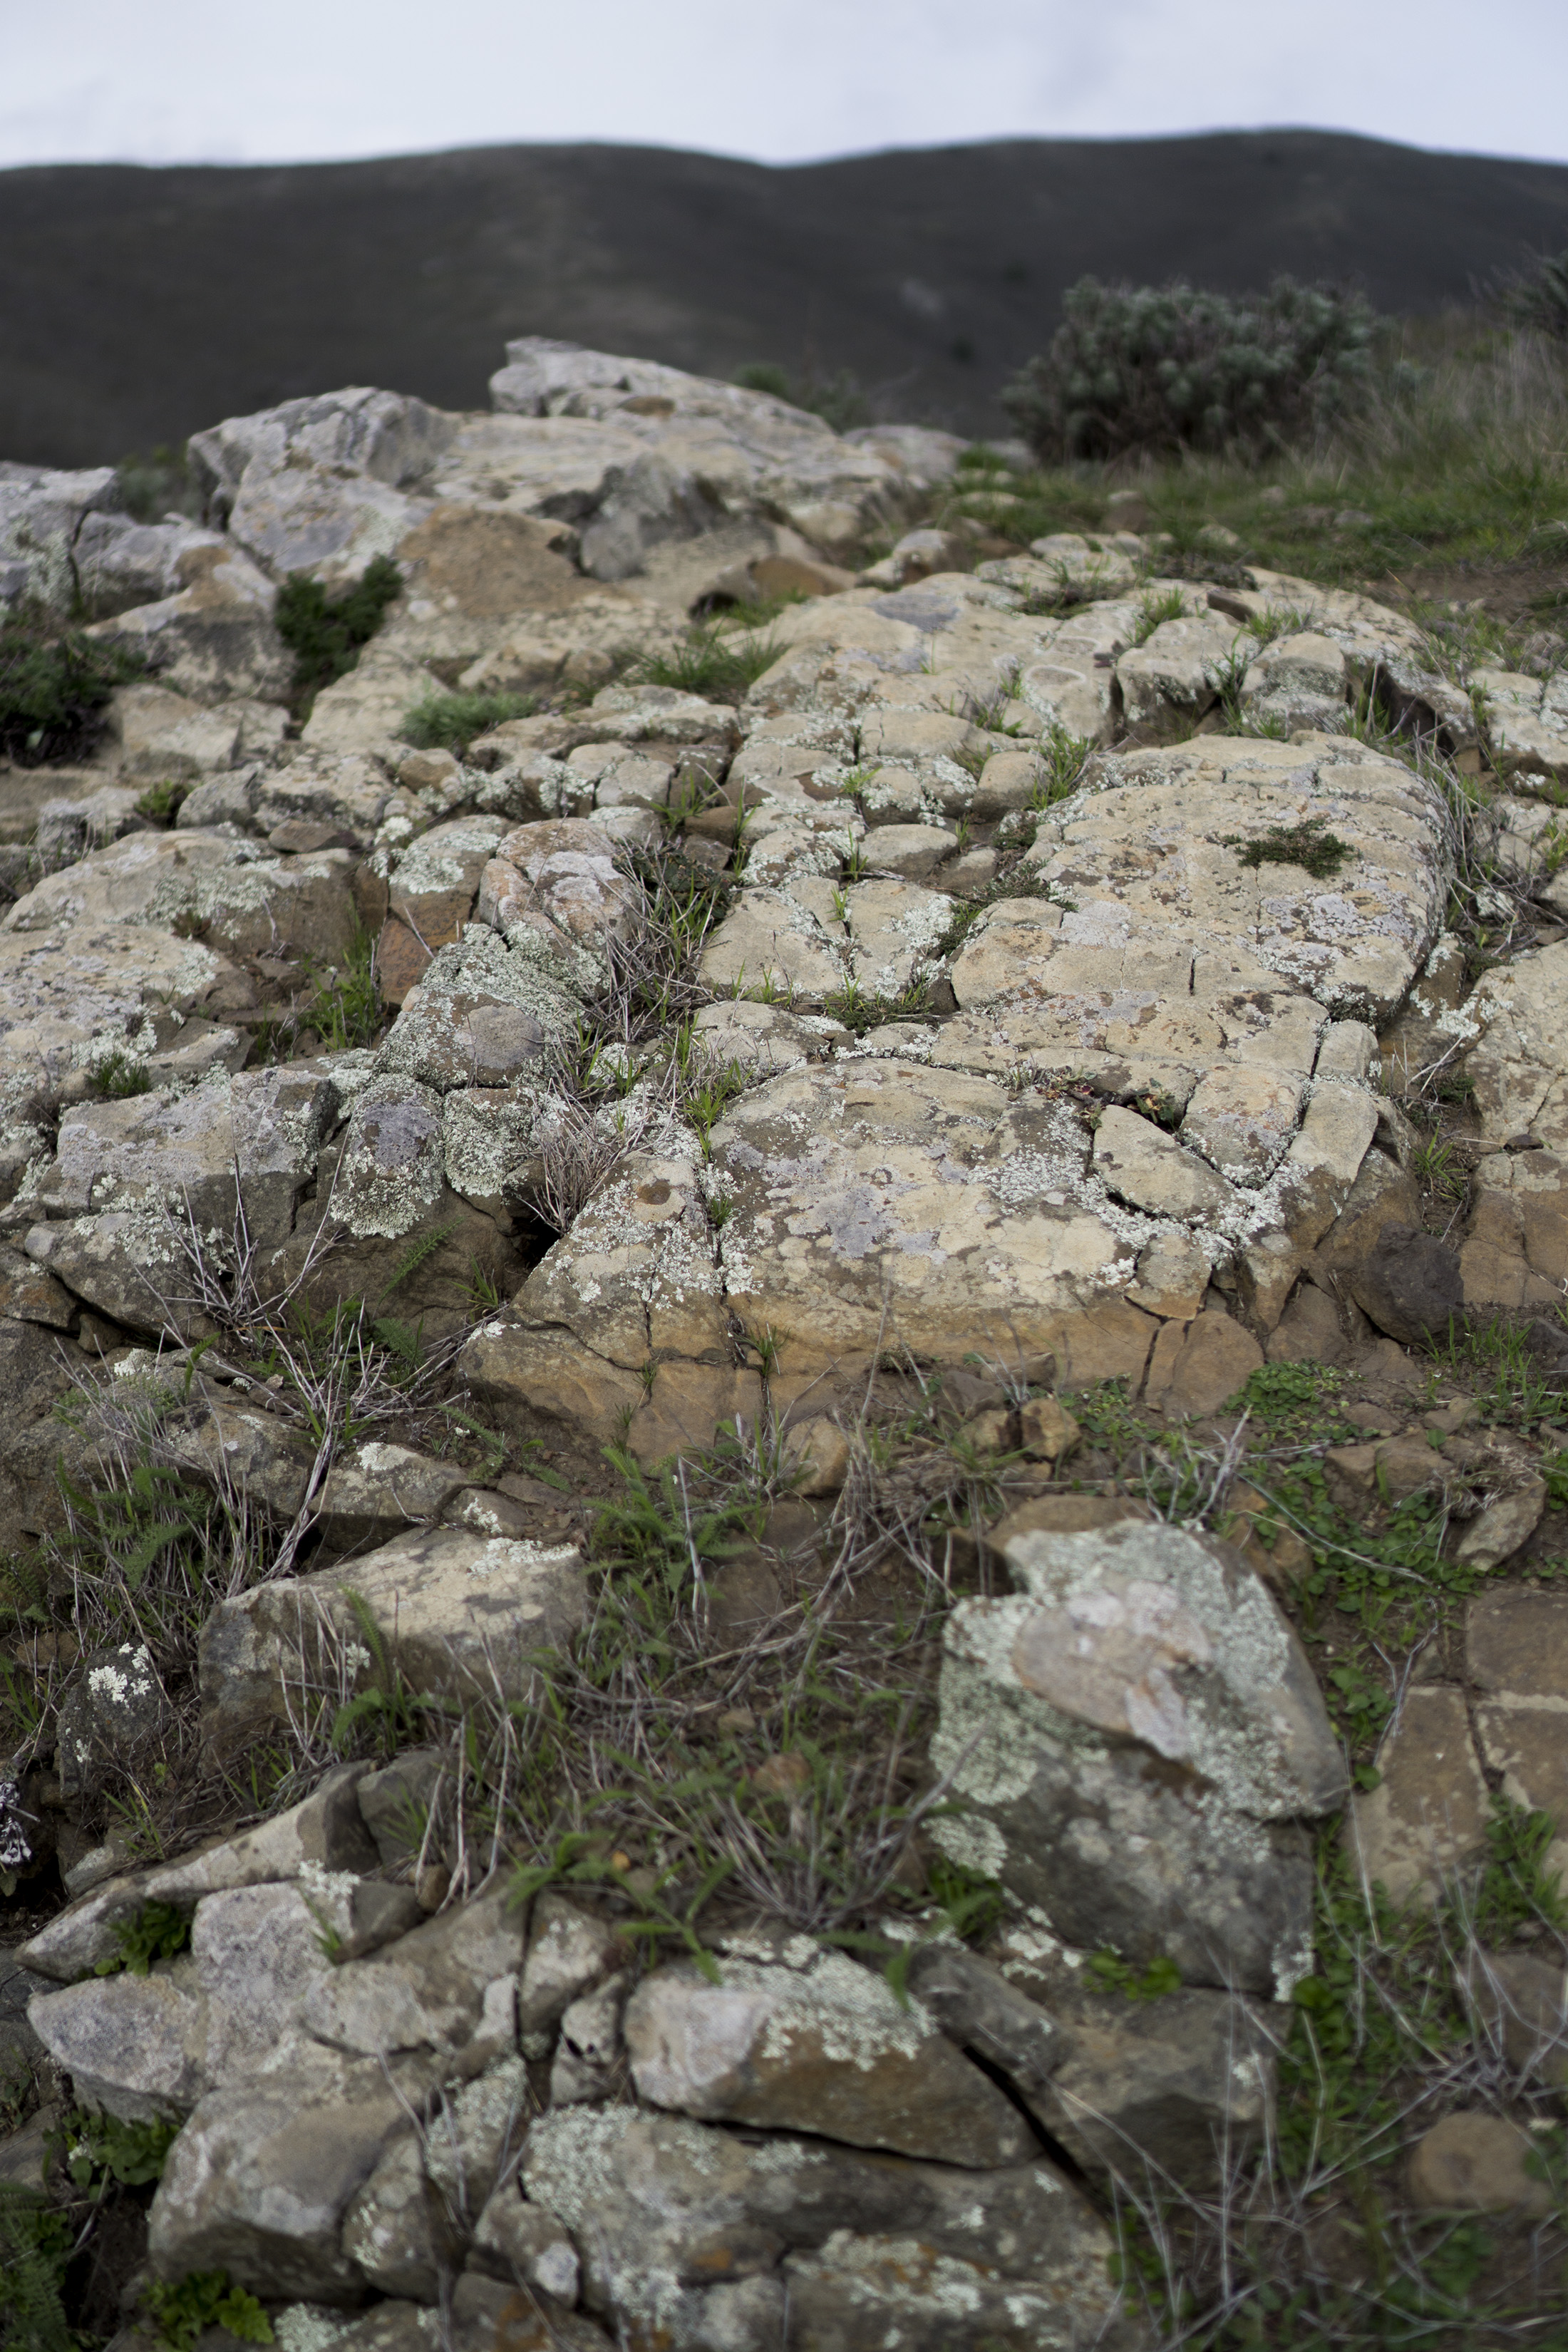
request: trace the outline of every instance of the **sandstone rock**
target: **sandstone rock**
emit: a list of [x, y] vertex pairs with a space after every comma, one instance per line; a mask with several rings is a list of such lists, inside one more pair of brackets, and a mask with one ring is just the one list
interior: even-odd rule
[[1520, 1550], [1534, 1532], [1546, 1507], [1547, 1493], [1545, 1480], [1527, 1475], [1512, 1491], [1488, 1504], [1465, 1528], [1455, 1548], [1455, 1558], [1486, 1573], [1497, 1569]]
[[1332, 1499], [1353, 1517], [1358, 1517], [1371, 1501], [1395, 1503], [1442, 1486], [1444, 1460], [1422, 1437], [1404, 1437], [1330, 1448], [1324, 1457], [1325, 1475]]
[[428, 1218], [440, 1199], [446, 1181], [441, 1106], [433, 1092], [411, 1080], [390, 1075], [373, 1079], [355, 1102], [331, 1189], [331, 1211], [354, 1235], [399, 1239]]
[[1552, 1816], [1556, 1832], [1542, 1860], [1548, 1872], [1568, 1873], [1568, 1743], [1563, 1738], [1561, 1701], [1568, 1644], [1568, 1617], [1556, 1592], [1506, 1586], [1477, 1595], [1468, 1605], [1466, 1644], [1470, 1675], [1483, 1695], [1474, 1715], [1483, 1761], [1490, 1772], [1501, 1774], [1504, 1793], [1514, 1802]]
[[1433, 1903], [1446, 1876], [1482, 1858], [1489, 1811], [1486, 1786], [1474, 1751], [1464, 1696], [1449, 1686], [1416, 1685], [1406, 1692], [1402, 1707], [1378, 1754], [1379, 1786], [1355, 1795], [1347, 1835], [1364, 1875], [1384, 1885], [1392, 1900]]
[[186, 547], [174, 560], [179, 585], [169, 593], [95, 624], [85, 633], [90, 637], [142, 655], [163, 686], [199, 702], [216, 702], [238, 696], [277, 702], [289, 696], [295, 658], [279, 634], [274, 622], [275, 586], [238, 546], [225, 539], [205, 538]]
[[1110, 1189], [1133, 1205], [1161, 1217], [1211, 1220], [1227, 1211], [1235, 1198], [1230, 1187], [1162, 1129], [1131, 1112], [1111, 1108], [1101, 1113], [1095, 1133], [1094, 1165]]
[[[548, 1252], [519, 1291], [510, 1317], [488, 1319], [475, 1329], [458, 1361], [473, 1392], [491, 1408], [502, 1427], [524, 1435], [563, 1427], [600, 1444], [624, 1439], [641, 1458], [657, 1460], [710, 1441], [715, 1423], [741, 1412], [754, 1415], [760, 1400], [757, 1374], [737, 1367], [701, 1179], [694, 1160], [634, 1151], [600, 1186], [564, 1237]], [[657, 1367], [649, 1387], [641, 1373], [649, 1362]]]
[[190, 439], [190, 461], [211, 502], [225, 511], [230, 538], [277, 578], [307, 570], [335, 582], [357, 577], [374, 555], [389, 553], [422, 512], [408, 490], [424, 481], [454, 433], [453, 421], [408, 396], [358, 388], [285, 403], [277, 408], [226, 421]]
[[546, 2206], [525, 2202], [515, 2177], [497, 2187], [479, 2216], [468, 2258], [469, 2268], [506, 2283], [520, 2278], [568, 2308], [576, 2303], [580, 2290], [581, 2264], [574, 2244], [563, 2225]]
[[150, 1213], [165, 1204], [183, 1217], [187, 1211], [200, 1228], [226, 1234], [233, 1227], [240, 1189], [249, 1232], [258, 1244], [278, 1243], [289, 1233], [298, 1195], [314, 1171], [317, 1153], [337, 1110], [337, 1091], [323, 1069], [281, 1066], [231, 1076], [221, 1072], [184, 1095], [153, 1093], [75, 1106], [61, 1119], [55, 1161], [40, 1179], [36, 1194], [41, 1207], [56, 1216], [140, 1208]]
[[520, 1979], [518, 2010], [519, 2042], [526, 2057], [540, 2059], [550, 2055], [556, 2030], [567, 2008], [609, 1974], [625, 1957], [625, 1949], [613, 1921], [587, 1910], [552, 1889], [540, 1895], [532, 1908], [526, 1961]]
[[68, 614], [78, 596], [79, 582], [75, 550], [89, 520], [96, 514], [113, 515], [122, 501], [114, 467], [107, 467], [74, 471], [8, 465], [0, 479], [0, 604], [9, 604], [29, 598]]
[[1568, 1978], [1560, 1965], [1524, 1952], [1477, 1953], [1469, 1969], [1467, 1989], [1477, 2012], [1510, 2066], [1558, 2088], [1568, 2083]]
[[174, 1013], [182, 1017], [219, 1002], [249, 1003], [250, 989], [224, 960], [206, 947], [130, 924], [77, 924], [39, 934], [0, 933], [0, 1000], [6, 1005], [5, 1024], [0, 1031], [0, 1099], [11, 1112], [40, 1097], [56, 1106], [74, 1071], [86, 1071], [110, 1050], [150, 1048], [175, 1033]]
[[342, 2252], [371, 2287], [389, 2295], [409, 2297], [427, 2305], [437, 2302], [443, 2273], [450, 2274], [461, 2262], [462, 2242], [426, 2172], [417, 2136], [410, 2129], [391, 2141], [345, 2210], [342, 2233]]
[[1230, 1402], [1264, 1360], [1263, 1351], [1250, 1331], [1221, 1312], [1204, 1312], [1186, 1324], [1166, 1321], [1158, 1333], [1150, 1357], [1144, 1391], [1145, 1402], [1159, 1408], [1168, 1417], [1210, 1415]]
[[328, 2048], [350, 2058], [437, 2052], [449, 2078], [454, 2065], [465, 2079], [516, 2054], [516, 1974], [522, 1950], [521, 1916], [504, 1885], [428, 1920], [368, 1958], [341, 1964], [311, 1984], [300, 2013], [302, 2031]]
[[57, 1770], [64, 1795], [75, 1798], [97, 1790], [107, 1768], [128, 1756], [138, 1743], [156, 1737], [170, 1722], [172, 1710], [156, 1665], [146, 1643], [129, 1640], [95, 1648], [83, 1660], [79, 1676], [60, 1708], [57, 1734]]
[[519, 828], [502, 837], [481, 875], [475, 919], [490, 925], [510, 939], [524, 933], [543, 959], [559, 958], [572, 970], [584, 952], [591, 957], [597, 941], [608, 929], [623, 937], [634, 928], [635, 890], [616, 867], [613, 841], [603, 828], [582, 819], [560, 819]]
[[783, 1366], [792, 1376], [862, 1363], [879, 1348], [905, 1344], [924, 1358], [955, 1364], [970, 1354], [1058, 1351], [1064, 1381], [1142, 1371], [1152, 1326], [1104, 1282], [1127, 1246], [1082, 1201], [1087, 1140], [1070, 1114], [984, 1081], [896, 1060], [788, 1073], [739, 1099], [711, 1136], [712, 1163], [734, 1205], [719, 1241], [730, 1304], [744, 1319], [787, 1333]]
[[91, 1974], [100, 1960], [111, 1960], [119, 1950], [112, 1931], [151, 1901], [191, 1911], [205, 1895], [225, 1889], [293, 1883], [306, 1866], [333, 1875], [364, 1873], [375, 1867], [376, 1854], [363, 1824], [354, 1793], [368, 1767], [353, 1764], [333, 1768], [307, 1800], [255, 1829], [174, 1862], [109, 1881], [58, 1915], [19, 1950], [22, 1964], [38, 1975], [67, 1984]]
[[394, 1643], [402, 1674], [409, 1685], [458, 1697], [479, 1686], [521, 1696], [532, 1684], [529, 1654], [564, 1640], [580, 1621], [583, 1605], [580, 1558], [574, 1548], [479, 1536], [445, 1528], [402, 1538], [368, 1555], [303, 1578], [276, 1580], [218, 1605], [201, 1630], [200, 1647], [203, 1738], [214, 1757], [229, 1758], [284, 1711], [280, 1679], [327, 1639], [355, 1642], [358, 1623], [344, 1594], [352, 1587]]
[[716, 994], [742, 995], [749, 991], [784, 995], [792, 1008], [816, 1009], [844, 987], [848, 976], [843, 929], [828, 929], [794, 896], [780, 891], [743, 888], [705, 946], [700, 965], [704, 984]]
[[192, 2112], [170, 2154], [149, 2215], [149, 2254], [156, 2274], [176, 2280], [196, 2269], [224, 2269], [237, 2284], [273, 2298], [301, 2296], [353, 2305], [364, 2295], [363, 2274], [339, 2243], [345, 2209], [374, 2167], [387, 2140], [405, 2127], [405, 2112], [398, 2095], [419, 2096], [428, 2080], [415, 2062], [347, 2058], [326, 2051], [209, 2093]]
[[406, 1448], [369, 1440], [333, 1464], [321, 1492], [314, 1526], [327, 1550], [345, 1553], [387, 1542], [409, 1527], [434, 1522], [465, 1482], [465, 1475], [450, 1465], [421, 1456]]
[[[1110, 1942], [1135, 1961], [1168, 1953], [1190, 1982], [1287, 1989], [1306, 1965], [1310, 1869], [1294, 1817], [1331, 1811], [1343, 1793], [1343, 1768], [1306, 1656], [1263, 1583], [1225, 1543], [1172, 1528], [1128, 1524], [1075, 1536], [1025, 1532], [1008, 1538], [1006, 1559], [1022, 1589], [1016, 1599], [962, 1601], [948, 1622], [933, 1760], [967, 1808], [932, 1829], [939, 1844], [1047, 1912], [1057, 1930], [1089, 1949]], [[1158, 1779], [1144, 1774], [1142, 1757], [1163, 1758]]]
[[1556, 2209], [1551, 2182], [1531, 2173], [1530, 2166], [1536, 2144], [1521, 2126], [1503, 2116], [1479, 2112], [1458, 2111], [1444, 2117], [1421, 2136], [1410, 2156], [1406, 2183], [1412, 2203], [1420, 2210], [1511, 2212], [1533, 2221], [1543, 2220]]
[[1238, 1995], [1189, 1989], [1139, 2001], [1096, 1990], [1084, 1975], [1082, 1954], [1068, 1953], [1033, 1928], [1019, 1926], [988, 1947], [988, 1958], [1016, 1999], [1025, 1989], [1051, 2018], [1055, 2063], [1035, 2088], [1018, 2083], [1042, 2124], [1093, 2178], [1110, 2175], [1141, 2190], [1152, 2176], [1198, 2192], [1213, 2187], [1262, 2137], [1271, 2112], [1279, 2032], [1258, 2004]]
[[403, 1748], [386, 1767], [367, 1772], [359, 1782], [356, 1793], [360, 1812], [384, 1866], [398, 1864], [417, 1852], [421, 1842], [423, 1820], [442, 1770], [442, 1755], [437, 1749]]
[[805, 2130], [857, 2145], [983, 2168], [1016, 2162], [1028, 2152], [1027, 2134], [995, 2087], [946, 2042], [918, 2002], [902, 2009], [884, 1980], [839, 1953], [791, 1950], [781, 1961], [724, 1959], [717, 1985], [683, 1962], [662, 1968], [640, 1983], [626, 2008], [624, 2032], [638, 2095], [652, 2105], [703, 2117]]
[[569, 2004], [562, 2015], [550, 2081], [551, 2108], [602, 2099], [613, 2094], [623, 2078], [625, 2053], [622, 2040], [622, 2016], [630, 1985], [628, 1975], [616, 1975]]

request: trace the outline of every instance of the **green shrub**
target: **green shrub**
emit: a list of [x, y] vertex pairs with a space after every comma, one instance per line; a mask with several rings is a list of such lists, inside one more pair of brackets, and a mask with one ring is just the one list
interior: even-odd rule
[[427, 696], [405, 714], [402, 728], [403, 739], [418, 749], [445, 749], [459, 758], [476, 738], [506, 722], [533, 715], [538, 698], [528, 694], [464, 693], [455, 692]]
[[144, 657], [122, 647], [95, 644], [79, 631], [65, 629], [40, 607], [28, 605], [0, 623], [0, 751], [26, 767], [83, 755], [102, 728], [101, 713], [114, 688], [145, 674]]
[[1065, 316], [1046, 354], [1032, 360], [1002, 396], [1010, 415], [1042, 457], [1055, 460], [1195, 449], [1257, 455], [1286, 446], [1362, 404], [1369, 381], [1373, 315], [1360, 298], [1279, 278], [1266, 294], [1233, 298], [1176, 283], [1165, 289], [1110, 287], [1085, 277], [1064, 298]]
[[74, 2233], [66, 2216], [49, 2205], [37, 2190], [8, 2181], [0, 2183], [0, 2341], [13, 2352], [75, 2352], [79, 2340], [69, 2326], [61, 2298], [67, 2267], [74, 2250]]
[[303, 573], [292, 574], [279, 591], [274, 616], [279, 633], [297, 657], [292, 696], [298, 714], [303, 716], [321, 690], [353, 669], [364, 645], [374, 635], [402, 585], [401, 571], [389, 557], [374, 557], [358, 582], [332, 597], [321, 583]]

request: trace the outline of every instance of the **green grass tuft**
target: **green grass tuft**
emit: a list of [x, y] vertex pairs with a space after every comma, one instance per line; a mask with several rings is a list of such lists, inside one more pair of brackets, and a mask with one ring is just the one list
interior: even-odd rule
[[538, 709], [538, 698], [531, 694], [453, 692], [427, 696], [405, 714], [401, 729], [403, 739], [417, 749], [445, 750], [460, 758], [473, 740], [504, 723], [533, 715]]

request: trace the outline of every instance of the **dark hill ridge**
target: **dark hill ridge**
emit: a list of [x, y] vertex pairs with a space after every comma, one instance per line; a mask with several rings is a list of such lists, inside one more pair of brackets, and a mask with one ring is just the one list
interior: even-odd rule
[[1285, 131], [1125, 142], [1013, 141], [775, 168], [697, 153], [605, 145], [521, 146], [336, 164], [255, 167], [57, 166], [0, 173], [0, 455], [41, 462], [97, 463], [298, 394], [356, 381], [398, 387], [451, 407], [480, 406], [508, 335], [543, 332], [722, 375], [755, 359], [853, 368], [888, 412], [988, 432], [1001, 426], [995, 388], [1049, 333], [1062, 289], [1084, 271], [1151, 282], [1178, 272], [1236, 291], [1278, 271], [1360, 280], [1381, 307], [1420, 314], [1466, 298], [1475, 281], [1537, 249], [1568, 245], [1568, 166], [1423, 152], [1344, 134]]

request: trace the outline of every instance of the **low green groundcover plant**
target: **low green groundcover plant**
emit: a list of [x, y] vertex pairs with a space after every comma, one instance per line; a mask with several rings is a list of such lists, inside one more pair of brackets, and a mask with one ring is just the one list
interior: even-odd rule
[[1194, 450], [1264, 454], [1283, 448], [1361, 405], [1368, 387], [1375, 320], [1361, 298], [1279, 277], [1266, 293], [1232, 297], [1177, 283], [1161, 289], [1110, 286], [1087, 276], [1064, 296], [1064, 318], [1046, 353], [1032, 360], [1002, 396], [1022, 434], [1047, 461]]
[[139, 653], [94, 642], [78, 630], [65, 628], [39, 606], [27, 606], [0, 623], [0, 753], [26, 767], [82, 755], [101, 730], [103, 709], [115, 688], [143, 676], [147, 664]]
[[303, 573], [293, 574], [279, 591], [275, 611], [277, 629], [297, 657], [292, 696], [298, 714], [304, 715], [320, 691], [353, 669], [364, 645], [374, 635], [403, 584], [399, 566], [386, 556], [374, 558], [358, 582], [331, 596], [322, 583]]

